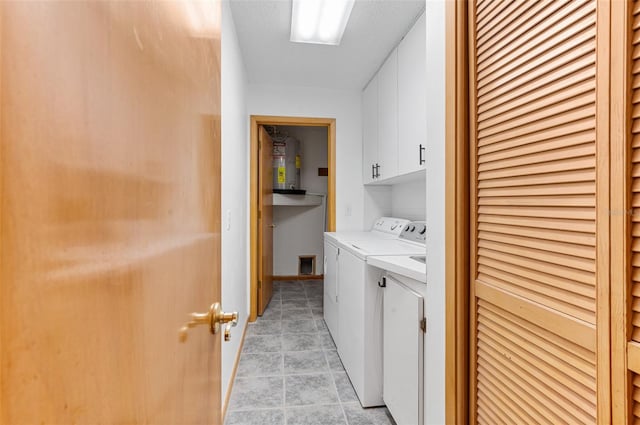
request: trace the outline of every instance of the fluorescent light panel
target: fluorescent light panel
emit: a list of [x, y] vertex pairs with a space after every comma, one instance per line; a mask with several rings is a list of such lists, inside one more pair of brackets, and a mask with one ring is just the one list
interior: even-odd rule
[[295, 42], [335, 45], [340, 45], [340, 43], [354, 4], [354, 0], [292, 0], [292, 15], [290, 41]]

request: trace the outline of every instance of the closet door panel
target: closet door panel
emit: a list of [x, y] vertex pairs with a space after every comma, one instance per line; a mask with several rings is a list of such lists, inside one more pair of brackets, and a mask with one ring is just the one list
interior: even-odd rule
[[595, 423], [597, 418], [596, 377], [597, 373], [596, 305], [598, 281], [597, 276], [596, 197], [596, 1], [551, 1], [507, 2], [480, 0], [471, 5], [469, 17], [471, 50], [470, 80], [471, 92], [472, 231], [471, 284], [471, 418], [477, 423]]

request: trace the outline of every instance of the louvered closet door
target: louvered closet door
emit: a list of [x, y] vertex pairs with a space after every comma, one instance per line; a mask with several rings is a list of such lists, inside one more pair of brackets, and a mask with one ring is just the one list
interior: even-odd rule
[[562, 424], [596, 422], [596, 94], [596, 1], [513, 1], [479, 0], [470, 7], [472, 180], [471, 349], [471, 418], [481, 424], [509, 423], [524, 424], [539, 423]]

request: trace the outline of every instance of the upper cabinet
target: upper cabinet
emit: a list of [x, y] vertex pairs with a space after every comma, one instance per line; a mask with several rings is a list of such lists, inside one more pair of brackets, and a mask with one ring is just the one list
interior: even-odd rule
[[424, 168], [426, 149], [426, 39], [425, 18], [423, 13], [410, 31], [388, 57], [378, 72], [364, 90], [362, 95], [363, 111], [363, 183], [392, 184], [393, 180], [416, 172]]
[[387, 59], [378, 73], [378, 162], [377, 179], [385, 179], [398, 175], [398, 52], [395, 48]]
[[426, 112], [427, 108], [426, 91], [426, 35], [425, 16], [424, 13], [398, 46], [398, 174], [404, 174], [416, 171], [423, 168], [426, 161]]
[[362, 99], [363, 121], [363, 181], [365, 184], [374, 181], [376, 177], [378, 157], [378, 76], [376, 75], [370, 82], [363, 92]]

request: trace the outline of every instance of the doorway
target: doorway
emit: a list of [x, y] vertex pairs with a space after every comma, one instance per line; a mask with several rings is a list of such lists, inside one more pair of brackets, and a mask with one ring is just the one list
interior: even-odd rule
[[[270, 300], [272, 272], [272, 234], [274, 227], [273, 221], [272, 209], [273, 205], [272, 184], [281, 180], [271, 180], [272, 163], [270, 163], [271, 151], [264, 151], [272, 148], [273, 139], [264, 128], [268, 128], [273, 135], [279, 130], [281, 136], [295, 128], [314, 127], [312, 128], [325, 127], [326, 134], [327, 167], [316, 167], [319, 174], [326, 174], [326, 197], [324, 198], [326, 231], [335, 231], [335, 119], [329, 118], [282, 117], [274, 116], [251, 116], [250, 131], [250, 292], [250, 321], [254, 321]], [[322, 275], [316, 271], [314, 274]]]

